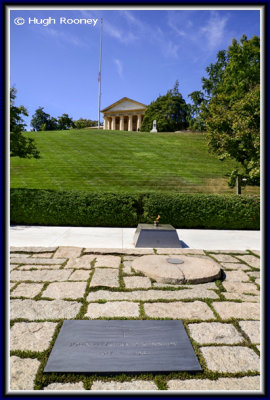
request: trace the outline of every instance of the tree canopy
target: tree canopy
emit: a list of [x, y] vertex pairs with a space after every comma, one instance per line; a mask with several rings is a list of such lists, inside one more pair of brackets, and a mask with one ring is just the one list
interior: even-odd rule
[[243, 174], [247, 179], [247, 183], [258, 185], [260, 177], [260, 39], [255, 36], [249, 41], [244, 34], [239, 43], [234, 38], [227, 51], [218, 52], [216, 64], [211, 64], [207, 69], [208, 77], [202, 79], [204, 89], [208, 98], [203, 107], [201, 115], [205, 122], [207, 133], [208, 144], [211, 151], [217, 154], [221, 160], [230, 157], [240, 162], [242, 169], [233, 171], [230, 183], [232, 187], [237, 173]]
[[15, 88], [11, 86], [10, 93], [10, 156], [12, 157], [17, 156], [21, 158], [32, 158], [30, 157], [38, 158], [40, 157], [39, 152], [35, 146], [34, 139], [30, 138], [26, 138], [22, 133], [25, 129], [26, 124], [24, 123], [23, 116], [28, 116], [28, 112], [24, 106], [19, 107], [15, 106], [15, 101], [17, 92]]
[[187, 119], [188, 109], [187, 105], [180, 92], [179, 91], [179, 84], [177, 80], [174, 87], [174, 88], [168, 91], [165, 96], [160, 96], [147, 107], [144, 118], [142, 124], [141, 131], [149, 132], [152, 128], [154, 119], [157, 123], [157, 130], [160, 132], [173, 132], [179, 130], [185, 129], [188, 125]]

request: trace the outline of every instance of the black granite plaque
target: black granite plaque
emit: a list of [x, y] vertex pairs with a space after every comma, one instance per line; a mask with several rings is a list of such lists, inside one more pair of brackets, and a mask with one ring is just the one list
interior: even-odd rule
[[147, 372], [192, 371], [202, 371], [201, 367], [198, 361], [184, 327], [182, 321], [166, 320], [91, 320], [65, 320], [61, 329], [43, 372], [78, 372], [101, 373]]
[[167, 224], [160, 224], [156, 226], [149, 224], [138, 224], [134, 237], [134, 241], [135, 247], [146, 248], [148, 247], [153, 248], [180, 248], [182, 247], [175, 228], [171, 225]]

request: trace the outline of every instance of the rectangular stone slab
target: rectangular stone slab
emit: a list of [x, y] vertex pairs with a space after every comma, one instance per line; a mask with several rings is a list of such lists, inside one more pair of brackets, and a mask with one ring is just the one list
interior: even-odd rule
[[143, 320], [65, 320], [48, 360], [44, 372], [78, 372], [101, 373], [120, 373], [131, 372], [138, 373], [143, 372], [198, 371], [202, 370], [186, 332], [182, 321], [168, 320]]
[[150, 224], [138, 224], [134, 237], [134, 244], [136, 248], [140, 247], [141, 248], [148, 248], [146, 247], [155, 248], [180, 248], [182, 247], [175, 228], [171, 225], [167, 224], [161, 224], [156, 227]]

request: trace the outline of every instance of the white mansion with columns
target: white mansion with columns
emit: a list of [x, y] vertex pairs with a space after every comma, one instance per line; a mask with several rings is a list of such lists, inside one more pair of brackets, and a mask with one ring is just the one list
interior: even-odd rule
[[126, 97], [125, 97], [100, 111], [104, 114], [104, 121], [103, 130], [112, 130], [135, 131], [140, 131], [142, 122], [147, 107], [146, 105]]

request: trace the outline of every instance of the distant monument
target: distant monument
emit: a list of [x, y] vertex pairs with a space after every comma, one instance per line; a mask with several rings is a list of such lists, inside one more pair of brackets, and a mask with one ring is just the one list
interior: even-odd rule
[[156, 126], [156, 120], [153, 121], [153, 126], [151, 131], [149, 132], [158, 132]]

